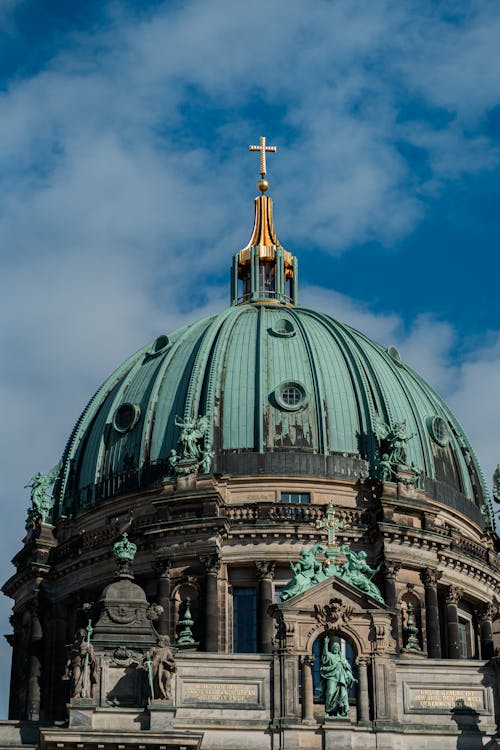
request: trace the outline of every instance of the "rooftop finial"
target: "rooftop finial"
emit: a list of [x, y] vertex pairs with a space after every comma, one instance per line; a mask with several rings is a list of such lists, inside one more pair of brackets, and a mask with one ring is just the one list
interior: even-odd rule
[[265, 179], [266, 171], [266, 152], [271, 152], [275, 153], [277, 150], [277, 146], [267, 146], [265, 137], [261, 136], [259, 139], [259, 145], [249, 145], [249, 151], [260, 151], [260, 168], [261, 180], [257, 183], [257, 187], [260, 192], [263, 193], [267, 191], [269, 187], [269, 182]]

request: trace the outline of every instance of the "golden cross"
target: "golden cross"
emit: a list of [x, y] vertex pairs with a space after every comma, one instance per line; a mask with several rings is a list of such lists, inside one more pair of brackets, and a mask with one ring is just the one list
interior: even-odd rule
[[338, 521], [335, 517], [334, 508], [332, 503], [330, 503], [327, 509], [326, 516], [323, 520], [319, 519], [316, 522], [316, 528], [328, 534], [328, 540], [327, 544], [328, 548], [335, 548], [336, 542], [336, 532], [344, 528], [345, 524]]
[[266, 146], [266, 137], [259, 137], [260, 145], [249, 145], [249, 151], [260, 151], [260, 172], [262, 179], [266, 174], [266, 152], [277, 152], [277, 146]]

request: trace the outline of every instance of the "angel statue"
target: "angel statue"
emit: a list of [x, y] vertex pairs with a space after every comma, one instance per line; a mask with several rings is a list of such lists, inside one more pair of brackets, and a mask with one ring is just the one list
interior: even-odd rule
[[46, 523], [53, 504], [52, 498], [49, 492], [49, 488], [53, 485], [58, 475], [62, 465], [62, 460], [45, 475], [40, 471], [35, 474], [24, 488], [31, 488], [31, 501], [32, 505], [28, 511], [28, 516], [25, 528], [30, 529], [37, 525]]
[[281, 592], [281, 600], [282, 602], [310, 588], [314, 585], [327, 577], [324, 573], [322, 564], [316, 558], [318, 554], [324, 552], [324, 548], [319, 544], [315, 544], [311, 549], [303, 548], [300, 554], [299, 560], [296, 563], [290, 562], [290, 567], [295, 576], [287, 584]]
[[183, 420], [178, 417], [175, 418], [175, 425], [180, 428], [179, 444], [181, 448], [181, 460], [188, 460], [199, 461], [202, 457], [202, 452], [201, 443], [204, 439], [208, 424], [208, 420], [206, 416], [194, 418], [188, 417]]
[[[397, 481], [403, 482], [405, 484], [412, 484], [416, 483], [421, 472], [412, 464], [409, 464], [406, 453], [406, 445], [411, 438], [415, 437], [415, 434], [408, 435], [405, 421], [395, 423], [390, 427], [378, 416], [376, 415], [373, 426], [374, 432], [381, 444], [382, 457], [379, 462], [379, 467], [382, 480], [387, 481], [393, 477]], [[416, 476], [410, 479], [398, 476], [398, 467], [410, 469]]]

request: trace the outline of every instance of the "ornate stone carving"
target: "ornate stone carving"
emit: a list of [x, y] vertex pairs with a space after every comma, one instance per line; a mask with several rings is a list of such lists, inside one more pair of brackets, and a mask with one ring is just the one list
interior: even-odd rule
[[430, 568], [426, 568], [421, 572], [420, 576], [424, 586], [429, 586], [436, 587], [438, 582], [442, 578], [442, 573], [434, 569]]
[[162, 560], [157, 560], [152, 563], [153, 571], [157, 577], [165, 577], [169, 578], [171, 574], [171, 570], [173, 564], [171, 559], [164, 559]]
[[200, 555], [200, 561], [205, 568], [207, 573], [214, 573], [218, 574], [220, 570], [221, 566], [221, 559], [220, 555], [216, 553], [217, 554], [205, 555]]
[[476, 612], [479, 622], [492, 621], [498, 611], [496, 607], [491, 603], [484, 603], [477, 608]]
[[333, 624], [334, 625], [340, 621], [347, 622], [351, 619], [354, 612], [354, 607], [345, 603], [341, 598], [332, 598], [327, 605], [314, 605], [314, 615], [318, 622], [323, 625]]
[[260, 581], [267, 578], [272, 580], [274, 576], [276, 564], [274, 561], [255, 561], [257, 579]]
[[114, 651], [109, 663], [115, 666], [122, 667], [126, 667], [135, 664], [140, 664], [142, 657], [141, 653], [131, 650], [124, 646], [119, 646]]
[[396, 561], [384, 560], [382, 567], [382, 571], [386, 578], [391, 579], [396, 579], [398, 573], [401, 567], [402, 563]]
[[452, 604], [457, 605], [463, 596], [463, 590], [457, 586], [451, 585], [446, 589], [445, 599], [447, 604]]
[[164, 610], [163, 606], [156, 603], [152, 603], [146, 611], [147, 618], [153, 622], [159, 619], [159, 617], [163, 614]]
[[106, 612], [109, 619], [113, 622], [122, 625], [135, 623], [140, 621], [140, 611], [129, 607], [124, 604], [109, 605], [109, 603], [106, 607]]
[[176, 672], [175, 660], [169, 644], [169, 639], [165, 636], [160, 636], [158, 640], [158, 645], [148, 652], [144, 661], [144, 668], [147, 670], [151, 696], [152, 700], [168, 701], [172, 701], [172, 691], [171, 686], [173, 674]]

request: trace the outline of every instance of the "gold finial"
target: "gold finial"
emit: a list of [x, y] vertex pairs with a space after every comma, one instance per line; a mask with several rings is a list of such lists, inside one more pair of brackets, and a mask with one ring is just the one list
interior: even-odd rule
[[259, 139], [260, 145], [249, 145], [249, 151], [260, 151], [260, 168], [261, 180], [257, 184], [257, 189], [263, 193], [269, 189], [269, 182], [265, 179], [266, 171], [266, 152], [271, 152], [275, 153], [277, 150], [277, 146], [266, 146], [266, 138], [261, 136]]

